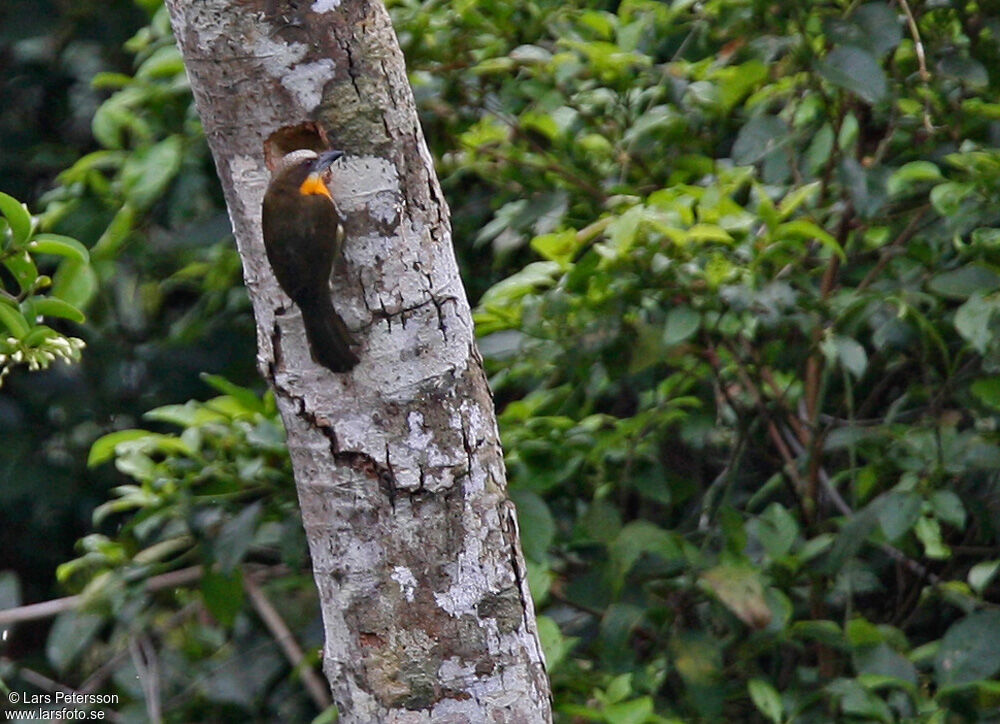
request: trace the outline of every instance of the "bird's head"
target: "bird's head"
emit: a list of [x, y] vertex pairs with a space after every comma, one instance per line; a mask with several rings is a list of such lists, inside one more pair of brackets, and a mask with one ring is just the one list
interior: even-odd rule
[[275, 167], [272, 176], [272, 185], [277, 181], [297, 187], [298, 193], [304, 196], [319, 195], [325, 196], [332, 201], [332, 196], [325, 180], [325, 176], [332, 163], [344, 156], [344, 152], [337, 150], [331, 150], [319, 153], [309, 149], [300, 149], [283, 156]]

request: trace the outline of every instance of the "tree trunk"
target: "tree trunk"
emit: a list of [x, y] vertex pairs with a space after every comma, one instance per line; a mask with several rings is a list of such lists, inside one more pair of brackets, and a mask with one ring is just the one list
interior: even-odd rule
[[[401, 54], [385, 8], [375, 0], [168, 0], [167, 4], [223, 186], [257, 320], [260, 368], [274, 389], [285, 426], [325, 624], [324, 668], [344, 722], [548, 722], [551, 718], [548, 686], [513, 510], [506, 494], [505, 473], [490, 393], [474, 341], [470, 311], [454, 259], [448, 213], [418, 121]], [[281, 291], [266, 261], [260, 235], [261, 202], [268, 179], [263, 147], [274, 132], [310, 121], [322, 129], [332, 146], [348, 153], [330, 184], [345, 220], [346, 242], [333, 276], [333, 304], [357, 336], [360, 364], [349, 374], [333, 374], [310, 359], [299, 312]]]

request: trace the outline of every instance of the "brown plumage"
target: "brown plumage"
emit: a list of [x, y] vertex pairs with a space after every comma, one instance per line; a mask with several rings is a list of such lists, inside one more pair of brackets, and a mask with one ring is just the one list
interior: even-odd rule
[[276, 165], [262, 204], [263, 238], [268, 259], [280, 286], [301, 310], [307, 337], [314, 360], [336, 373], [348, 372], [360, 361], [350, 348], [354, 340], [343, 320], [336, 312], [331, 301], [329, 282], [332, 267], [342, 239], [341, 220], [323, 178], [331, 163], [343, 155], [339, 150], [319, 154], [303, 149], [286, 154]]

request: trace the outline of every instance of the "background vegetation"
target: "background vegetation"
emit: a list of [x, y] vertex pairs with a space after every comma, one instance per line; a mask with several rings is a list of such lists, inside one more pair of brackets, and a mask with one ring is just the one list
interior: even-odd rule
[[[399, 2], [390, 3], [427, 133], [452, 208], [456, 242], [501, 416], [501, 429], [560, 720], [627, 724], [678, 721], [1000, 721], [1000, 76], [1000, 17], [975, 2], [819, 2], [792, 6], [745, 0], [581, 2]], [[4, 545], [12, 570], [0, 579], [2, 604], [48, 597], [55, 562], [61, 590], [83, 591], [86, 606], [44, 627], [18, 628], [8, 642], [3, 681], [20, 690], [39, 671], [81, 690], [119, 693], [122, 721], [311, 720], [324, 705], [303, 686], [320, 637], [313, 588], [278, 419], [253, 372], [253, 329], [213, 172], [163, 9], [145, 0], [148, 22], [123, 46], [134, 65], [123, 73], [115, 32], [84, 41], [104, 7], [56, 14], [16, 37], [5, 22], [7, 108], [0, 128], [11, 191], [41, 213], [32, 231], [9, 209], [0, 318], [16, 343], [46, 324], [41, 340], [78, 336], [88, 343], [80, 365], [8, 375], [2, 396]], [[302, 661], [282, 651], [264, 620], [267, 599], [309, 652]], [[160, 587], [155, 575], [197, 564], [209, 571], [191, 587]], [[54, 274], [51, 288], [10, 262], [24, 252]], [[62, 132], [90, 117], [93, 141]], [[83, 326], [58, 321], [73, 315], [54, 299], [87, 313]], [[111, 26], [122, 32], [139, 15], [123, 11]], [[41, 114], [55, 133], [23, 123]], [[68, 49], [87, 46], [87, 66]], [[32, 105], [40, 83], [51, 97]], [[64, 530], [81, 539], [71, 553]]]

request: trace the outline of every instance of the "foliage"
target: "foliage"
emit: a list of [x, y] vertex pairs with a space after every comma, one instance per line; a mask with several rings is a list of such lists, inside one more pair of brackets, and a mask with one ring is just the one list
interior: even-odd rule
[[[322, 631], [313, 625], [319, 613], [312, 581], [305, 566], [306, 551], [282, 428], [271, 395], [262, 400], [252, 391], [208, 375], [205, 380], [224, 394], [210, 400], [156, 408], [145, 415], [149, 422], [181, 429], [179, 434], [138, 429], [120, 430], [100, 438], [92, 448], [89, 463], [96, 466], [114, 458], [116, 468], [134, 482], [117, 487], [112, 498], [94, 511], [95, 526], [112, 516], [124, 522], [112, 536], [92, 532], [78, 543], [81, 556], [60, 566], [59, 579], [68, 585], [81, 584], [87, 609], [61, 615], [48, 638], [47, 656], [57, 672], [114, 661], [113, 682], [122, 699], [121, 713], [143, 721], [151, 695], [134, 681], [156, 677], [159, 682], [156, 696], [174, 721], [226, 720], [253, 712], [259, 720], [308, 721], [315, 706], [305, 697], [295, 668], [285, 661], [275, 637], [259, 623], [244, 595], [245, 578], [271, 578], [266, 588], [280, 597], [280, 613], [299, 639], [310, 642], [312, 654], [304, 665], [315, 665]], [[194, 590], [184, 587], [154, 588], [155, 575], [193, 565], [203, 566]], [[143, 657], [121, 657], [139, 643]], [[107, 621], [111, 629], [99, 636]]]
[[667, 4], [634, 0], [601, 7], [532, 2], [503, 7], [469, 3], [448, 14], [423, 13], [419, 3], [396, 4], [400, 23], [416, 83], [448, 99], [456, 150], [442, 160], [444, 170], [493, 203], [477, 239], [518, 260], [520, 268], [484, 293], [475, 316], [502, 409], [501, 426], [536, 596], [543, 618], [558, 707], [567, 717], [609, 722], [763, 717], [772, 721], [973, 719], [998, 713], [1000, 658], [983, 654], [998, 614], [998, 480], [996, 307], [999, 150], [995, 149], [997, 29], [969, 3], [918, 7], [911, 26], [906, 5], [812, 4], [775, 13], [765, 4], [732, 0]]
[[[1000, 26], [974, 3], [817, 3], [777, 8], [753, 0], [473, 3], [391, 2], [430, 143], [442, 174], [493, 385], [543, 639], [561, 721], [979, 721], [1000, 714], [1000, 530], [1000, 352], [999, 77]], [[176, 692], [220, 670], [212, 662], [271, 650], [240, 592], [239, 577], [256, 566], [284, 561], [292, 571], [272, 584], [290, 592], [288, 611], [302, 632], [312, 604], [295, 514], [271, 403], [227, 385], [217, 400], [155, 410], [149, 422], [183, 428], [182, 434], [119, 429], [93, 447], [92, 462], [112, 459], [132, 481], [97, 511], [105, 533], [82, 539], [81, 557], [61, 569], [62, 580], [85, 589], [94, 619], [67, 616], [50, 634], [50, 665], [92, 670], [150, 629]], [[208, 336], [195, 322], [233, 309], [235, 276], [179, 253], [163, 258], [139, 253], [137, 241], [189, 234], [185, 219], [208, 219], [219, 207], [199, 130], [161, 12], [131, 45], [141, 62], [134, 77], [100, 77], [119, 88], [96, 116], [93, 130], [106, 149], [76, 164], [49, 198], [51, 223], [86, 229], [101, 292], [95, 311], [122, 310], [121, 273], [153, 300], [149, 337], [171, 328], [159, 278], [195, 262], [189, 342]], [[274, 692], [297, 689], [273, 657], [274, 666], [248, 667], [243, 692], [267, 690], [266, 700], [171, 699], [171, 715], [183, 720], [234, 714], [274, 717]], [[143, 592], [148, 576], [199, 561], [210, 571], [199, 591]], [[112, 683], [137, 706], [147, 693], [126, 688], [127, 661]]]
[[0, 52], [3, 58], [3, 73], [0, 77], [0, 89], [4, 102], [0, 110], [0, 177], [4, 191], [33, 205], [38, 192], [48, 186], [53, 176], [80, 157], [81, 149], [91, 148], [90, 119], [101, 99], [100, 91], [90, 87], [90, 80], [95, 72], [127, 61], [120, 45], [148, 19], [139, 5], [131, 0], [82, 0], [69, 4], [54, 0], [7, 0], [0, 9]]
[[[85, 294], [81, 294], [80, 282], [89, 272], [89, 255], [87, 249], [75, 238], [47, 233], [37, 233], [34, 220], [25, 206], [9, 195], [0, 192], [0, 262], [9, 274], [16, 291], [7, 288], [6, 279], [0, 280], [0, 323], [5, 328], [0, 344], [0, 384], [14, 366], [25, 365], [32, 371], [48, 368], [52, 361], [59, 359], [69, 362], [78, 362], [84, 341], [76, 337], [69, 337], [42, 323], [47, 318], [68, 319], [78, 323], [85, 321], [80, 309], [87, 301]], [[52, 276], [39, 272], [39, 261], [57, 259]], [[42, 292], [50, 288], [48, 295]]]
[[[10, 49], [13, 58], [34, 58], [29, 49], [52, 49], [59, 69], [75, 78], [62, 101], [47, 91], [46, 122], [61, 130], [61, 145], [84, 134], [89, 143], [69, 157], [53, 140], [28, 149], [18, 146], [28, 136], [4, 137], [4, 164], [23, 157], [33, 173], [59, 161], [56, 185], [31, 207], [43, 209], [36, 226], [42, 232], [71, 236], [87, 247], [91, 263], [53, 277], [87, 314], [87, 321], [73, 330], [89, 346], [80, 364], [29, 375], [13, 373], [5, 380], [0, 417], [5, 444], [0, 450], [0, 506], [5, 512], [0, 537], [9, 565], [20, 570], [29, 600], [52, 596], [53, 570], [72, 550], [73, 541], [89, 529], [90, 513], [116, 481], [111, 468], [87, 469], [86, 451], [96, 438], [111, 430], [133, 426], [146, 409], [204, 394], [199, 372], [221, 373], [239, 384], [255, 383], [253, 324], [218, 184], [164, 10], [150, 16], [132, 4], [83, 1], [57, 11], [44, 2], [34, 3], [0, 32], [20, 34], [35, 26], [34, 13], [50, 18], [39, 24], [54, 35], [22, 39]], [[88, 39], [84, 28], [65, 38], [69, 23], [86, 26], [113, 45], [104, 53]], [[19, 174], [4, 172], [4, 190], [16, 187]], [[131, 24], [133, 35], [124, 54], [119, 43]], [[27, 546], [22, 541], [48, 539], [50, 546]], [[13, 104], [22, 98], [12, 90], [5, 98]], [[160, 4], [154, 0], [140, 5], [153, 11]], [[135, 56], [132, 74], [120, 73]], [[123, 55], [121, 66], [104, 59]], [[10, 68], [23, 83], [26, 71]]]

